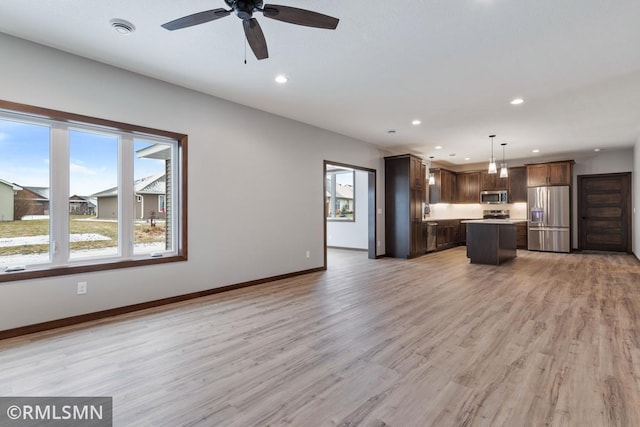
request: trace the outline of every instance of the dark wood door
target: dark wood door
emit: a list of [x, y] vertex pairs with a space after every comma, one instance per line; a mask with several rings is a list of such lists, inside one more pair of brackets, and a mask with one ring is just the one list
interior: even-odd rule
[[631, 173], [617, 173], [616, 174], [584, 175], [578, 177], [578, 219], [579, 247], [583, 250], [617, 251], [631, 253]]

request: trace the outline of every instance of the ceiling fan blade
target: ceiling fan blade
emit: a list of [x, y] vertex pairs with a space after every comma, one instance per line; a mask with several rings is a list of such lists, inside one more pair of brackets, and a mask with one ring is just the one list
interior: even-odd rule
[[263, 7], [263, 13], [265, 17], [289, 23], [305, 26], [327, 29], [334, 29], [338, 26], [339, 19], [330, 16], [307, 10], [293, 7], [278, 5], [272, 5], [268, 4]]
[[247, 20], [243, 20], [243, 25], [246, 38], [249, 44], [257, 59], [259, 60], [268, 58], [268, 51], [265, 38], [260, 26], [258, 22], [255, 18], [252, 18]]
[[204, 23], [228, 16], [231, 12], [221, 8], [201, 12], [179, 18], [161, 25], [164, 28], [171, 31], [188, 27]]

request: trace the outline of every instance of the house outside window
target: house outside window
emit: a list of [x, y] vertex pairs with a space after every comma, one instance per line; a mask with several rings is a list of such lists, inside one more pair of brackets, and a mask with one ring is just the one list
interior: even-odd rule
[[[127, 267], [138, 261], [140, 265], [186, 259], [184, 218], [180, 211], [186, 200], [184, 195], [186, 136], [105, 121], [73, 115], [73, 121], [67, 119], [67, 113], [45, 110], [51, 115], [30, 114], [31, 109], [43, 109], [0, 101], [0, 134], [2, 139], [0, 163], [0, 281], [70, 273], [76, 267], [94, 270]], [[24, 107], [26, 111], [2, 108], [8, 104]]]
[[326, 173], [326, 195], [325, 206], [326, 216], [328, 220], [345, 221], [355, 221], [355, 205], [354, 201], [355, 189], [355, 171], [347, 168], [328, 165]]

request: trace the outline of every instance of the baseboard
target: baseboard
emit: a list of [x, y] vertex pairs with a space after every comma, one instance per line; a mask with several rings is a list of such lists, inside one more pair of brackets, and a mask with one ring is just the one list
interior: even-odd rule
[[332, 246], [328, 245], [327, 248], [333, 249], [337, 249], [353, 251], [368, 252], [368, 249], [359, 248], [349, 247]]
[[133, 312], [208, 296], [241, 288], [253, 286], [326, 270], [326, 266], [271, 277], [244, 282], [187, 294], [120, 307], [61, 319], [0, 331], [0, 340], [18, 337], [39, 332], [66, 327]]

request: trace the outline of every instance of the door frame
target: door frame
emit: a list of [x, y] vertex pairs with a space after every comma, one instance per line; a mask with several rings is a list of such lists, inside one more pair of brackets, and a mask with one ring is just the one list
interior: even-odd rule
[[368, 259], [377, 259], [376, 249], [377, 235], [376, 216], [377, 174], [377, 170], [375, 169], [339, 162], [324, 160], [323, 165], [323, 170], [322, 179], [323, 185], [322, 212], [324, 236], [324, 268], [327, 269], [327, 250], [328, 246], [327, 237], [327, 221], [325, 209], [327, 187], [326, 189], [326, 178], [327, 166], [331, 165], [349, 168], [359, 171], [368, 173], [368, 187], [367, 191], [368, 197], [367, 203], [368, 207], [368, 214], [367, 218], [368, 226]]
[[626, 252], [630, 254], [632, 253], [632, 236], [633, 238], [632, 227], [633, 223], [632, 218], [632, 202], [633, 198], [632, 193], [633, 189], [632, 184], [632, 172], [620, 172], [616, 173], [593, 174], [585, 175], [577, 175], [577, 216], [578, 250], [584, 250], [585, 243], [583, 237], [583, 225], [582, 221], [583, 213], [583, 204], [584, 200], [582, 195], [583, 181], [586, 178], [595, 178], [599, 177], [603, 178], [612, 177], [626, 177], [628, 184], [629, 191], [628, 191], [626, 203], [627, 206], [626, 213], [628, 225], [627, 234], [627, 245]]

